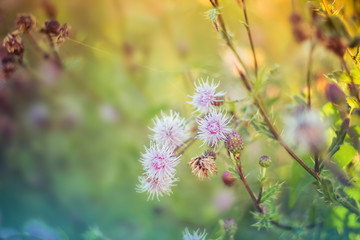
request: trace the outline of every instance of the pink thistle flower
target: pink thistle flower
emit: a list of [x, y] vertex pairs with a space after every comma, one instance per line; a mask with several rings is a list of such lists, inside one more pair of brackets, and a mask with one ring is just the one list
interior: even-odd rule
[[147, 176], [151, 178], [159, 178], [160, 180], [168, 178], [174, 178], [176, 172], [175, 168], [178, 164], [181, 156], [175, 156], [174, 152], [174, 148], [163, 146], [160, 147], [158, 144], [151, 143], [149, 148], [145, 148], [145, 152], [141, 156], [140, 162], [141, 162], [143, 166]]
[[183, 240], [205, 240], [205, 239], [207, 235], [206, 231], [205, 229], [202, 233], [200, 232], [199, 234], [199, 229], [193, 232], [193, 234], [191, 234], [187, 228], [186, 228], [184, 232], [183, 233]]
[[218, 111], [214, 110], [204, 116], [204, 117], [197, 121], [199, 126], [198, 127], [199, 132], [197, 136], [197, 138], [199, 138], [203, 140], [204, 144], [206, 144], [212, 147], [217, 146], [218, 142], [226, 139], [227, 134], [231, 132], [231, 128], [228, 126], [230, 122], [230, 120], [222, 111]]
[[171, 111], [169, 115], [161, 113], [161, 118], [157, 117], [153, 120], [154, 127], [149, 129], [154, 132], [150, 137], [159, 144], [174, 148], [180, 146], [184, 142], [188, 135], [188, 134], [185, 128], [185, 120], [179, 116], [179, 113]]
[[225, 92], [216, 92], [216, 90], [219, 85], [219, 83], [215, 84], [213, 80], [210, 84], [207, 77], [206, 81], [205, 82], [202, 78], [200, 82], [199, 80], [198, 82], [198, 86], [195, 82], [195, 92], [193, 96], [191, 96], [193, 101], [189, 102], [196, 109], [195, 111], [202, 113], [206, 113], [211, 110], [214, 109], [214, 104], [215, 106], [217, 101], [223, 101], [222, 99], [225, 94]]
[[176, 178], [172, 178], [168, 177], [160, 179], [161, 178], [151, 177], [144, 175], [145, 176], [140, 176], [139, 179], [140, 183], [138, 184], [136, 188], [137, 192], [141, 193], [146, 192], [149, 194], [148, 199], [149, 201], [149, 199], [153, 200], [155, 196], [159, 201], [159, 195], [161, 198], [164, 194], [169, 196], [172, 192], [171, 187], [175, 186], [176, 184], [174, 183], [178, 180]]

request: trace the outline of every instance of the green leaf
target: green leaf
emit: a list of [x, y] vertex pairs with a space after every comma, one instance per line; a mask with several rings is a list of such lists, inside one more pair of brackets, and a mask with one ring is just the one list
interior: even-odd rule
[[265, 190], [264, 191], [261, 198], [261, 203], [265, 202], [266, 201], [271, 198], [275, 197], [283, 183], [278, 183], [270, 187]]
[[304, 105], [303, 106], [307, 105], [307, 103], [305, 99], [304, 98], [304, 97], [298, 95], [294, 95], [293, 97], [296, 102], [300, 105]]
[[342, 168], [348, 165], [352, 160], [356, 154], [358, 152], [350, 144], [344, 143], [340, 148], [335, 154], [333, 158], [334, 158], [335, 162]]
[[331, 181], [327, 179], [323, 179], [321, 182], [321, 190], [325, 201], [329, 203], [338, 203], [337, 198], [334, 191], [333, 185]]

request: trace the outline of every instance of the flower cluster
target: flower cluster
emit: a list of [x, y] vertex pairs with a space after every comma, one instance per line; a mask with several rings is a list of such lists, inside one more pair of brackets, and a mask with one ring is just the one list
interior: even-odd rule
[[[215, 92], [220, 83], [215, 84], [212, 80], [211, 84], [207, 78], [205, 82], [202, 78], [195, 86], [195, 91], [191, 103], [197, 112], [203, 113], [193, 122], [197, 123], [196, 132], [190, 139], [186, 128], [185, 119], [181, 118], [179, 113], [170, 110], [169, 114], [162, 113], [153, 119], [153, 126], [149, 128], [152, 132], [150, 139], [154, 142], [150, 143], [150, 147], [145, 147], [145, 153], [142, 153], [140, 161], [144, 170], [144, 174], [139, 179], [140, 182], [137, 187], [138, 192], [147, 192], [150, 199], [157, 198], [164, 195], [170, 195], [171, 191], [171, 187], [175, 186], [178, 180], [175, 175], [176, 171], [176, 167], [179, 163], [180, 157], [177, 151], [182, 148], [186, 149], [187, 146], [197, 139], [201, 139], [203, 143], [214, 149], [220, 141], [224, 141], [231, 130], [229, 126], [230, 120], [227, 116], [224, 110], [215, 108], [221, 106], [224, 101], [224, 92]], [[192, 158], [187, 165], [191, 168], [192, 173], [200, 179], [208, 178], [212, 174], [217, 174], [217, 167], [215, 163], [216, 155], [212, 150], [208, 150], [202, 156]]]
[[139, 192], [146, 192], [149, 194], [149, 198], [153, 199], [155, 195], [158, 200], [159, 196], [170, 195], [172, 186], [175, 186], [175, 182], [177, 182], [177, 178], [175, 176], [176, 171], [175, 168], [178, 164], [180, 160], [180, 156], [176, 156], [175, 153], [176, 148], [180, 146], [185, 140], [188, 134], [185, 128], [185, 121], [176, 112], [170, 111], [169, 116], [161, 112], [161, 118], [157, 117], [153, 120], [154, 127], [150, 128], [154, 133], [149, 137], [155, 142], [150, 143], [150, 147], [145, 149], [145, 153], [141, 154], [140, 162], [142, 163], [145, 172], [143, 176], [139, 177], [140, 184], [136, 187]]

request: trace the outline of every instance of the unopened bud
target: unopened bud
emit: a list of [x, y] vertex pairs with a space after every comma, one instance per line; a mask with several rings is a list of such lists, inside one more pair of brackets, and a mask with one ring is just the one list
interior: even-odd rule
[[222, 175], [222, 180], [225, 185], [229, 187], [230, 187], [235, 183], [236, 179], [233, 174], [228, 171], [224, 171]]
[[271, 164], [272, 162], [269, 156], [265, 155], [264, 155], [260, 157], [259, 161], [259, 165], [264, 168], [268, 168]]
[[228, 134], [226, 139], [225, 142], [226, 147], [228, 150], [230, 152], [235, 155], [236, 155], [240, 154], [243, 149], [243, 141], [240, 135], [240, 134], [235, 131], [234, 131], [229, 134]]
[[346, 97], [344, 93], [337, 85], [338, 84], [331, 83], [333, 84], [329, 84], [326, 86], [325, 93], [326, 98], [331, 102], [335, 104], [340, 104], [345, 102], [346, 101]]
[[227, 233], [231, 236], [234, 236], [236, 234], [238, 227], [236, 221], [232, 218], [227, 218], [224, 223], [224, 228]]
[[224, 104], [224, 96], [218, 96], [213, 100], [212, 100], [211, 104], [214, 106], [220, 106]]

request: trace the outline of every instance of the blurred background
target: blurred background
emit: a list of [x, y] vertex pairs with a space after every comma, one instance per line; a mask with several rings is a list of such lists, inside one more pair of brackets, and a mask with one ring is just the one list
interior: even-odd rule
[[[253, 226], [252, 205], [242, 185], [238, 184], [230, 188], [223, 185], [220, 174], [228, 167], [221, 157], [217, 159], [219, 174], [206, 181], [197, 181], [186, 164], [191, 158], [202, 153], [204, 149], [199, 142], [187, 151], [177, 169], [178, 183], [171, 196], [148, 202], [147, 195], [136, 193], [135, 188], [143, 169], [139, 161], [140, 154], [149, 143], [151, 119], [163, 110], [175, 109], [185, 118], [193, 117], [191, 105], [187, 103], [193, 91], [193, 83], [197, 78], [210, 76], [221, 83], [220, 88], [228, 93], [229, 99], [239, 99], [247, 96], [234, 71], [234, 59], [206, 14], [210, 7], [207, 0], [188, 1], [172, 0], [48, 0], [0, 0], [0, 39], [16, 29], [14, 23], [18, 13], [32, 13], [38, 22], [32, 36], [41, 48], [51, 52], [47, 40], [39, 31], [47, 20], [53, 19], [71, 26], [69, 39], [56, 48], [64, 67], [60, 68], [52, 61], [41, 56], [29, 37], [23, 35], [24, 47], [23, 66], [19, 66], [11, 77], [1, 79], [0, 94], [0, 235], [4, 239], [22, 239], [5, 237], [13, 234], [27, 232], [40, 235], [42, 239], [85, 239], [86, 233], [100, 231], [110, 239], [140, 240], [145, 239], [180, 239], [186, 226], [191, 229], [205, 228], [210, 232], [218, 226], [219, 219], [234, 218], [239, 226], [237, 239], [261, 238], [278, 239], [283, 233], [259, 231]], [[298, 44], [294, 41], [289, 20], [291, 5], [290, 0], [274, 0], [270, 1], [248, 0], [248, 12], [260, 65], [269, 67], [280, 66], [277, 75], [269, 81], [264, 93], [268, 99], [279, 100], [272, 106], [277, 113], [277, 123], [282, 126], [282, 114], [287, 111], [283, 104], [304, 91], [307, 58], [310, 46], [308, 42]], [[269, 172], [269, 183], [286, 181], [292, 183], [291, 187], [286, 182], [281, 194], [281, 210], [287, 217], [301, 222], [310, 205], [316, 205], [317, 195], [308, 183], [312, 182], [276, 143], [267, 141], [265, 137], [257, 135], [246, 147], [243, 155], [245, 171], [252, 186], [257, 189], [258, 159], [263, 154], [271, 155], [274, 163]], [[235, 1], [222, 0], [223, 12], [242, 58], [251, 68], [252, 58], [244, 26], [242, 10]], [[314, 52], [314, 107], [323, 104], [324, 73], [340, 67], [339, 59], [319, 46]], [[296, 1], [297, 11], [307, 19], [310, 15], [307, 1]], [[256, 135], [250, 125], [248, 131]]]

